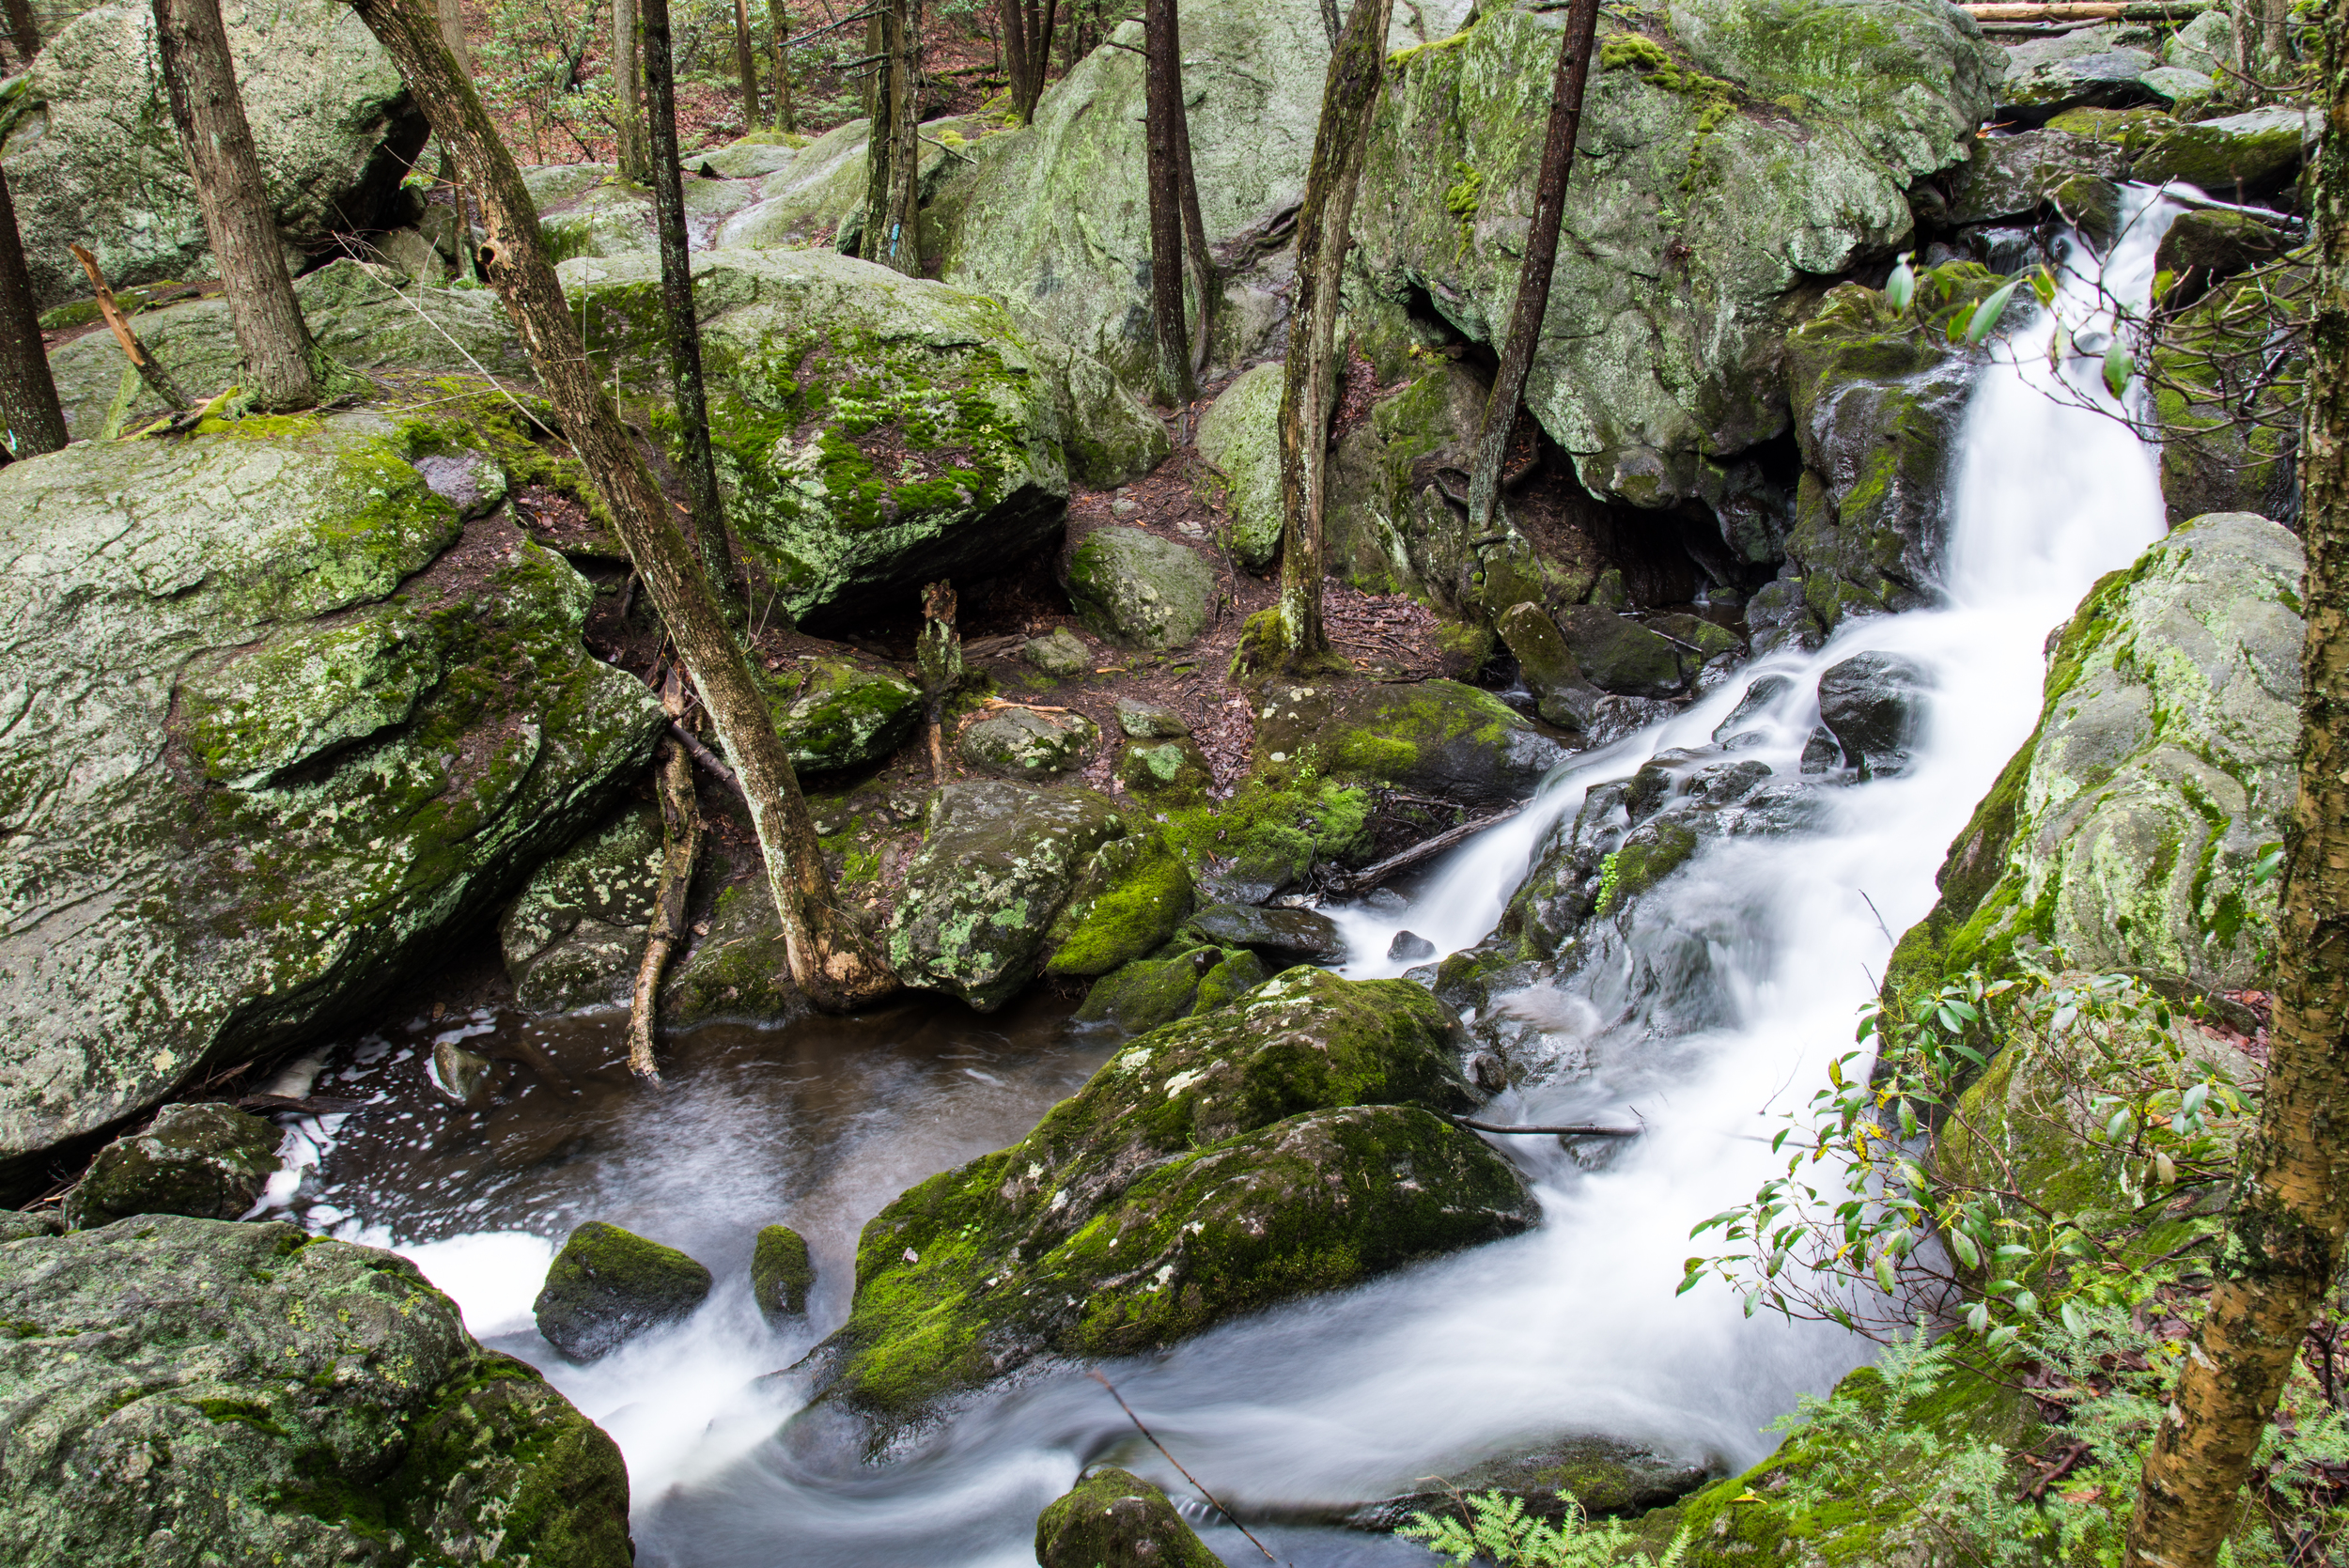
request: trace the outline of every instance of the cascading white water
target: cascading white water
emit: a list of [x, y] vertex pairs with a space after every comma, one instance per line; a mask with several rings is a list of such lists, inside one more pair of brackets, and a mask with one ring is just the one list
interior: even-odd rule
[[[1933, 673], [1929, 727], [1906, 776], [1825, 789], [1808, 827], [1780, 835], [1715, 838], [1639, 905], [1639, 940], [1672, 943], [1683, 985], [1703, 991], [1706, 1028], [1678, 1027], [1690, 1009], [1640, 991], [1626, 954], [1594, 961], [1566, 992], [1537, 988], [1507, 1003], [1570, 1040], [1588, 1069], [1502, 1098], [1499, 1118], [1552, 1121], [1638, 1110], [1652, 1130], [1595, 1171], [1531, 1140], [1503, 1140], [1538, 1184], [1547, 1221], [1534, 1233], [1226, 1327], [1112, 1374], [1146, 1421], [1225, 1501], [1270, 1514], [1377, 1497], [1532, 1437], [1596, 1431], [1734, 1465], [1759, 1456], [1768, 1419], [1841, 1374], [1861, 1352], [1843, 1335], [1744, 1316], [1724, 1291], [1674, 1296], [1691, 1223], [1746, 1197], [1772, 1169], [1767, 1113], [1799, 1107], [1839, 1052], [1898, 932], [1928, 910], [1943, 850], [2036, 720], [2046, 639], [2100, 573], [2129, 562], [2162, 531], [2155, 462], [2100, 386], [2094, 359], [2047, 360], [2059, 321], [2074, 334], [2110, 328], [2108, 303], [2086, 264], [2064, 276], [2056, 305], [2001, 344], [1973, 394], [1955, 451], [1945, 607], [1845, 625], [1826, 648], [1763, 659], [1673, 719], [1563, 769], [1524, 814], [1453, 854], [1407, 911], [1340, 914], [1358, 955], [1379, 955], [1404, 926], [1455, 951], [1488, 933], [1542, 840], [1595, 788], [1673, 747], [1701, 748], [1756, 679], [1789, 677], [1764, 719], [1767, 743], [1739, 752], [1790, 778], [1815, 722], [1818, 675], [1864, 650], [1901, 653]], [[621, 1439], [632, 1464], [640, 1563], [678, 1568], [766, 1564], [1027, 1564], [1034, 1516], [1087, 1462], [1110, 1454], [1188, 1493], [1092, 1382], [1059, 1378], [984, 1402], [903, 1464], [848, 1470], [797, 1459], [765, 1437], [787, 1408], [749, 1385], [808, 1343], [764, 1329], [733, 1276], [694, 1320], [588, 1370], [561, 1365], [519, 1316], [548, 1255], [544, 1241], [459, 1237], [413, 1251], [501, 1345], [529, 1357]], [[2100, 273], [2110, 297], [2141, 302], [2170, 208], [2133, 192], [2125, 232]], [[1415, 1545], [1324, 1530], [1272, 1531], [1284, 1561], [1429, 1563]], [[660, 1184], [661, 1172], [604, 1169], [607, 1188]], [[958, 1157], [950, 1140], [910, 1162], [908, 1178]], [[1235, 1532], [1208, 1534], [1232, 1563], [1255, 1559]], [[1348, 973], [1393, 974], [1404, 965], [1366, 955]], [[359, 1226], [369, 1218], [365, 1196], [340, 1196]]]

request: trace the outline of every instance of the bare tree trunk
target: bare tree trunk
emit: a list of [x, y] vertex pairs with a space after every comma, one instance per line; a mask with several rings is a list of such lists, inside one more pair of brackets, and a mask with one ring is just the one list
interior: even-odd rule
[[2288, 26], [2291, 0], [2261, 0], [2263, 78], [2268, 85], [2278, 85], [2287, 81], [2291, 75], [2292, 64]]
[[1185, 257], [1195, 303], [1197, 319], [1192, 323], [1191, 367], [1194, 378], [1204, 374], [1209, 355], [1215, 300], [1215, 280], [1194, 175], [1186, 103], [1179, 78], [1179, 32], [1174, 42], [1177, 76], [1174, 99], [1174, 148], [1176, 157]]
[[2313, 1312], [2337, 1275], [2349, 1212], [2349, 2], [2333, 0], [2326, 31], [2325, 92], [2327, 111], [2314, 198], [2319, 253], [2308, 415], [2302, 448], [2303, 535], [2307, 549], [2300, 786], [2286, 845], [2276, 966], [2279, 978], [2259, 1129], [2247, 1142], [2229, 1231], [2214, 1266], [2219, 1280], [2148, 1457], [2123, 1561], [2130, 1568], [2205, 1568], [2237, 1518], [2244, 1479]]
[[1356, 0], [1331, 56], [1298, 229], [1297, 285], [1279, 427], [1283, 538], [1279, 623], [1285, 654], [1291, 663], [1323, 659], [1330, 650], [1321, 613], [1327, 450], [1339, 366], [1336, 331], [1348, 227], [1381, 81], [1392, 0]]
[[1021, 124], [1030, 124], [1046, 83], [1058, 0], [998, 0], [1015, 113]]
[[178, 134], [189, 163], [245, 368], [260, 407], [282, 410], [311, 407], [319, 399], [322, 361], [298, 308], [254, 142], [237, 89], [233, 61], [217, 0], [154, 0], [158, 52]]
[[471, 187], [479, 194], [489, 238], [481, 252], [488, 280], [506, 304], [567, 435], [595, 485], [708, 711], [744, 794], [777, 908], [793, 980], [819, 1008], [842, 1010], [888, 995], [897, 985], [884, 963], [836, 908], [804, 798], [745, 657], [727, 628], [700, 567], [590, 366], [544, 244], [529, 193], [486, 110], [454, 67], [421, 0], [352, 0], [353, 8], [388, 51], [436, 132], [453, 149]]
[[0, 425], [4, 423], [8, 460], [56, 451], [67, 444], [68, 433], [47, 360], [21, 238], [4, 171], [0, 171]]
[[1152, 311], [1158, 346], [1159, 392], [1178, 411], [1195, 396], [1185, 320], [1180, 165], [1174, 136], [1180, 118], [1180, 67], [1174, 0], [1146, 0], [1144, 13], [1145, 51], [1146, 195], [1150, 234]]
[[443, 39], [458, 67], [469, 82], [473, 74], [472, 57], [465, 35], [461, 0], [437, 0], [437, 17]]
[[21, 65], [29, 65], [39, 50], [41, 42], [37, 21], [29, 0], [7, 0], [7, 15], [12, 42]]
[[614, 109], [617, 168], [620, 179], [636, 183], [646, 183], [651, 172], [644, 116], [639, 46], [639, 0], [613, 0]]
[[[690, 756], [681, 743], [666, 738], [661, 744], [657, 765], [656, 785], [663, 824], [663, 853], [653, 916], [631, 995], [628, 1057], [631, 1073], [648, 1084], [660, 1084], [655, 1038], [660, 982], [669, 957], [686, 932], [687, 900], [700, 847], [702, 829]], [[673, 669], [664, 683], [661, 701], [673, 722], [682, 714], [682, 686]]]
[[790, 24], [785, 0], [769, 0], [772, 27], [773, 82], [773, 129], [786, 133], [796, 133], [796, 121], [788, 66], [788, 43]]
[[734, 0], [737, 66], [741, 90], [746, 132], [757, 129], [761, 119], [755, 53], [749, 23], [746, 0]]
[[868, 179], [864, 227], [858, 252], [863, 257], [915, 277], [922, 272], [919, 246], [919, 144], [916, 113], [918, 33], [914, 0], [877, 0], [875, 54], [881, 57], [874, 77], [875, 93], [868, 144]]
[[1341, 33], [1341, 23], [1335, 0], [1320, 0], [1319, 8], [1326, 33], [1332, 50], [1336, 48]]
[[935, 783], [941, 787], [949, 782], [943, 731], [943, 713], [946, 701], [960, 685], [965, 673], [962, 647], [956, 623], [957, 597], [950, 582], [942, 581], [926, 585], [924, 595], [925, 624], [916, 643], [916, 665], [925, 697], [926, 723]]
[[646, 103], [658, 246], [661, 264], [663, 306], [668, 329], [671, 376], [684, 448], [682, 470], [688, 491], [693, 536], [708, 582], [725, 611], [738, 613], [743, 601], [742, 574], [730, 544], [710, 441], [706, 385], [693, 295], [676, 129], [672, 39], [668, 0], [639, 0], [646, 85]]
[[1492, 531], [1499, 504], [1501, 472], [1546, 315], [1559, 244], [1563, 210], [1575, 152], [1598, 12], [1597, 0], [1572, 0], [1553, 77], [1552, 100], [1532, 216], [1506, 343], [1479, 427], [1470, 474], [1470, 536], [1480, 537]]

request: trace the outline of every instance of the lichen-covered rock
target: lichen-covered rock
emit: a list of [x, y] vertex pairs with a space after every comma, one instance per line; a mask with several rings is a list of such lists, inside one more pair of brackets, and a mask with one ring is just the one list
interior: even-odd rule
[[845, 659], [817, 659], [785, 666], [780, 674], [761, 674], [778, 730], [799, 772], [818, 776], [866, 768], [892, 755], [911, 737], [921, 722], [923, 707], [920, 689], [893, 673], [863, 668]]
[[1898, 776], [1907, 770], [1912, 752], [1923, 734], [1933, 676], [1930, 669], [1902, 655], [1869, 651], [1841, 661], [1820, 675], [1817, 690], [1821, 722], [1833, 735], [1860, 779]]
[[1491, 693], [1453, 681], [1433, 680], [1411, 684], [1375, 684], [1359, 688], [1270, 682], [1259, 693], [1256, 739], [1257, 772], [1277, 782], [1309, 766], [1332, 778], [1379, 784], [1471, 805], [1511, 804], [1530, 795], [1548, 770], [1570, 753]]
[[692, 155], [685, 161], [697, 172], [708, 170], [726, 179], [765, 179], [792, 167], [808, 138], [774, 132], [754, 132], [714, 150]]
[[2025, 40], [2005, 47], [2006, 69], [1996, 88], [1999, 116], [2036, 125], [2061, 112], [2080, 106], [2117, 107], [2150, 102], [2155, 96], [2140, 80], [2160, 63], [2152, 53], [2122, 43], [2120, 26], [2105, 25]]
[[[552, 261], [558, 262], [581, 256], [606, 257], [654, 250], [658, 242], [650, 187], [627, 184], [614, 178], [538, 204], [541, 230]], [[708, 248], [714, 231], [726, 218], [748, 208], [759, 199], [759, 186], [751, 179], [688, 178], [681, 180], [689, 252]]]
[[1120, 731], [1128, 737], [1138, 739], [1163, 739], [1188, 737], [1190, 732], [1188, 724], [1177, 711], [1163, 705], [1131, 697], [1120, 697], [1114, 706]]
[[1195, 900], [1190, 870], [1155, 830], [1109, 841], [1097, 852], [1049, 930], [1045, 940], [1052, 952], [1044, 971], [1054, 976], [1084, 978], [1106, 973], [1159, 949], [1190, 917]]
[[1147, 651], [1171, 650], [1188, 645], [1206, 625], [1217, 591], [1213, 567], [1201, 553], [1176, 541], [1133, 527], [1110, 525], [1089, 533], [1069, 561], [1066, 582], [1072, 604], [1090, 631], [1118, 645]]
[[1119, 754], [1113, 774], [1128, 792], [1143, 795], [1175, 797], [1197, 795], [1214, 783], [1213, 771], [1202, 748], [1189, 737], [1161, 740], [1128, 740]]
[[63, 1207], [66, 1226], [75, 1230], [96, 1229], [130, 1216], [165, 1214], [226, 1220], [241, 1219], [251, 1211], [278, 1165], [279, 1132], [271, 1124], [221, 1103], [198, 1103], [166, 1107], [143, 1132], [114, 1141], [100, 1151], [84, 1178], [67, 1195]]
[[651, 802], [637, 802], [624, 809], [566, 851], [540, 865], [499, 923], [503, 958], [520, 1007], [532, 1012], [556, 1014], [624, 1001], [654, 912], [662, 860], [663, 837], [659, 809]]
[[2066, 629], [2049, 667], [2042, 721], [1953, 844], [1938, 877], [1940, 903], [1901, 939], [1886, 984], [1897, 997], [1927, 991], [1973, 967], [1996, 971], [2018, 943], [2050, 944], [2084, 969], [2153, 969], [2225, 989], [2262, 983], [2262, 954], [2272, 942], [2275, 893], [2250, 874], [2262, 844], [2280, 839], [2295, 792], [2302, 628], [2298, 594], [2304, 558], [2299, 541], [2278, 524], [2245, 513], [2198, 517], [2098, 583]]
[[596, 1360], [640, 1333], [690, 1316], [708, 1296], [713, 1281], [708, 1270], [685, 1253], [603, 1221], [589, 1220], [574, 1228], [554, 1258], [533, 1309], [539, 1333], [565, 1357], [581, 1362]]
[[2162, 58], [2168, 66], [2213, 75], [2222, 64], [2234, 64], [2233, 31], [2229, 15], [2222, 11], [2209, 11], [2198, 15], [2177, 29], [2163, 46]]
[[1126, 835], [1127, 828], [1109, 800], [1090, 791], [1063, 788], [1048, 792], [1007, 781], [954, 784], [939, 791], [930, 806], [922, 847], [907, 868], [905, 889], [890, 923], [889, 961], [906, 985], [948, 991], [986, 1013], [1003, 1004], [1032, 980], [1044, 957], [1045, 938], [1103, 845]]
[[[37, 303], [42, 308], [87, 296], [89, 284], [67, 246], [85, 243], [115, 286], [213, 274], [209, 240], [166, 100], [149, 6], [116, 3], [83, 11], [43, 44], [11, 106], [0, 111], [5, 163]], [[223, 16], [276, 229], [297, 254], [326, 249], [332, 235], [388, 225], [399, 181], [424, 144], [428, 130], [392, 62], [354, 12], [325, 0], [295, 0], [284, 5], [230, 7]]]
[[[1493, 549], [1518, 550], [1527, 542], [1515, 537], [1482, 542], [1469, 530], [1465, 509], [1450, 503], [1433, 487], [1435, 472], [1448, 468], [1464, 474], [1472, 466], [1471, 446], [1489, 392], [1469, 367], [1445, 360], [1373, 406], [1368, 420], [1344, 435], [1329, 464], [1325, 546], [1333, 570], [1368, 593], [1408, 592], [1428, 598], [1455, 613], [1491, 616], [1510, 607], [1495, 598], [1501, 588], [1479, 581]], [[1596, 562], [1576, 552], [1530, 558], [1531, 577], [1545, 598], [1574, 602], [1586, 597], [1597, 575]]]
[[1201, 909], [1189, 922], [1190, 931], [1220, 947], [1254, 951], [1275, 970], [1299, 964], [1335, 965], [1345, 961], [1349, 949], [1334, 922], [1315, 910], [1294, 908], [1269, 908], [1226, 904]]
[[1949, 217], [1952, 224], [1967, 225], [2038, 214], [2060, 186], [2084, 173], [2106, 179], [2119, 178], [2126, 173], [2126, 158], [2117, 147], [2097, 139], [2051, 129], [2039, 129], [2000, 136], [1983, 136], [1975, 142], [1968, 163], [1951, 175], [1952, 197]]
[[0, 1521], [26, 1564], [103, 1568], [191, 1568], [207, 1561], [418, 1565], [459, 1561], [489, 1568], [625, 1568], [630, 1560], [628, 1475], [617, 1447], [525, 1364], [484, 1350], [464, 1332], [457, 1307], [396, 1254], [309, 1236], [291, 1226], [150, 1216], [70, 1235], [0, 1245], [0, 1294], [12, 1322], [0, 1342], [0, 1405], [17, 1413], [0, 1476]]
[[1093, 656], [1082, 641], [1064, 626], [1046, 636], [1032, 639], [1021, 647], [1021, 660], [1045, 674], [1059, 679], [1083, 675], [1093, 668]]
[[1278, 416], [1284, 385], [1285, 365], [1274, 361], [1248, 369], [1221, 393], [1199, 423], [1196, 442], [1200, 457], [1218, 471], [1224, 480], [1229, 548], [1235, 560], [1252, 572], [1267, 571], [1278, 555], [1283, 527], [1279, 458]]
[[640, 682], [589, 656], [579, 637], [591, 585], [498, 516], [465, 525], [410, 462], [421, 439], [364, 415], [259, 421], [175, 442], [82, 443], [0, 471], [0, 620], [16, 629], [0, 668], [19, 718], [0, 740], [8, 833], [0, 843], [8, 936], [0, 940], [0, 1025], [12, 1046], [0, 1070], [0, 1188], [15, 1187], [39, 1151], [156, 1106], [187, 1078], [253, 1059], [378, 993], [509, 891], [528, 866], [603, 815], [616, 785], [645, 767], [661, 715]]
[[973, 768], [998, 776], [1034, 782], [1081, 768], [1090, 761], [1101, 739], [1098, 726], [1080, 712], [1047, 712], [1026, 706], [1010, 706], [982, 717], [963, 729], [957, 746], [964, 761]]
[[1068, 1492], [1050, 1505], [1037, 1519], [1034, 1558], [1041, 1568], [1221, 1568], [1221, 1560], [1205, 1545], [1158, 1487], [1118, 1467], [1103, 1467], [1089, 1472]]
[[1725, 1468], [1705, 1455], [1668, 1452], [1616, 1438], [1588, 1434], [1568, 1434], [1526, 1445], [1503, 1455], [1483, 1459], [1442, 1476], [1443, 1489], [1418, 1490], [1365, 1503], [1346, 1515], [1346, 1523], [1355, 1529], [1392, 1530], [1419, 1513], [1456, 1516], [1460, 1494], [1498, 1492], [1519, 1500], [1529, 1517], [1555, 1520], [1563, 1517], [1569, 1495], [1590, 1517], [1623, 1516], [1666, 1506], [1703, 1485]]
[[1323, 971], [1300, 969], [1277, 977], [1231, 1008], [1172, 1024], [1133, 1041], [1019, 1144], [928, 1180], [900, 1197], [864, 1228], [850, 1320], [808, 1363], [827, 1388], [819, 1407], [847, 1408], [870, 1419], [875, 1447], [919, 1421], [941, 1396], [988, 1383], [1043, 1355], [1122, 1356], [1170, 1343], [1245, 1311], [1317, 1290], [1338, 1288], [1423, 1256], [1519, 1231], [1535, 1221], [1533, 1201], [1510, 1164], [1435, 1113], [1466, 1110], [1476, 1099], [1452, 1061], [1458, 1021], [1444, 1005], [1406, 981], [1350, 983]]
[[804, 1314], [816, 1272], [805, 1239], [789, 1226], [778, 1223], [762, 1227], [755, 1238], [751, 1272], [754, 1298], [763, 1314], [772, 1321]]
[[761, 867], [753, 867], [750, 874], [728, 880], [720, 890], [707, 918], [708, 933], [696, 933], [686, 952], [671, 961], [661, 993], [660, 1016], [670, 1028], [713, 1018], [746, 1019], [773, 1025], [806, 1011], [806, 1000], [791, 981], [786, 943], [770, 889]]
[[[843, 123], [806, 146], [786, 165], [761, 178], [756, 203], [730, 216], [719, 227], [713, 240], [717, 248], [799, 249], [817, 243], [820, 235], [835, 233], [851, 215], [861, 211], [865, 194], [870, 120], [858, 117]], [[934, 180], [944, 153], [925, 144], [922, 153], [926, 172]]]

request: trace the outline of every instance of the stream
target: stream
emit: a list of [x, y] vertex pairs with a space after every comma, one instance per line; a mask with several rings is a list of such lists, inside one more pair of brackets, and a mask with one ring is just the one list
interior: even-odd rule
[[[1487, 1119], [1543, 1123], [1643, 1117], [1647, 1135], [1586, 1166], [1550, 1140], [1496, 1139], [1535, 1184], [1547, 1219], [1534, 1232], [1229, 1325], [1161, 1354], [1103, 1368], [1155, 1434], [1292, 1564], [1433, 1564], [1416, 1545], [1308, 1522], [1540, 1438], [1597, 1432], [1731, 1470], [1768, 1452], [1767, 1422], [1862, 1359], [1866, 1346], [1838, 1331], [1745, 1315], [1733, 1294], [1707, 1285], [1675, 1298], [1691, 1224], [1745, 1198], [1781, 1163], [1766, 1141], [1848, 1044], [1897, 934], [1929, 910], [1943, 852], [2038, 718], [2046, 641], [2099, 574], [2128, 563], [2164, 529], [2155, 460], [2099, 385], [2095, 358], [2047, 362], [2055, 321], [2041, 312], [2015, 329], [1976, 384], [1953, 457], [1943, 606], [1846, 624], [1823, 650], [1761, 658], [1666, 722], [1559, 768], [1526, 810], [1439, 862], [1406, 909], [1333, 908], [1357, 955], [1380, 955], [1406, 926], [1451, 953], [1486, 937], [1543, 844], [1594, 788], [1673, 748], [1701, 748], [1758, 678], [1791, 676], [1765, 719], [1765, 744], [1739, 752], [1791, 778], [1817, 718], [1817, 675], [1863, 650], [1904, 654], [1934, 673], [1927, 730], [1906, 775], [1824, 790], [1810, 830], [1704, 839], [1683, 871], [1640, 901], [1628, 941], [1585, 963], [1570, 988], [1533, 987], [1499, 1004], [1535, 1023], [1578, 1067], [1496, 1100]], [[398, 1021], [313, 1060], [317, 1092], [367, 1103], [299, 1125], [272, 1200], [314, 1229], [400, 1250], [460, 1303], [476, 1336], [534, 1364], [619, 1442], [630, 1467], [638, 1563], [659, 1568], [1032, 1564], [1034, 1518], [1089, 1463], [1113, 1459], [1164, 1484], [1229, 1564], [1263, 1560], [1147, 1446], [1097, 1382], [1064, 1374], [975, 1401], [906, 1459], [877, 1467], [776, 1438], [794, 1397], [765, 1382], [845, 1318], [858, 1228], [910, 1184], [1015, 1141], [1103, 1061], [1114, 1040], [1070, 1026], [1066, 1004], [1037, 996], [989, 1017], [926, 1001], [856, 1018], [694, 1029], [672, 1043], [665, 1094], [632, 1089], [617, 1015], [539, 1020], [495, 1015]], [[535, 1333], [529, 1307], [560, 1236], [581, 1219], [600, 1217], [691, 1252], [719, 1280], [700, 1312], [588, 1367], [569, 1366]], [[778, 1220], [807, 1236], [819, 1270], [806, 1327], [770, 1329], [752, 1304], [747, 1273], [754, 1232]], [[2141, 302], [2171, 207], [2132, 189], [2126, 231], [2101, 270], [2104, 289]], [[469, 1113], [434, 1092], [428, 1065], [435, 1038], [459, 1036], [508, 1075], [497, 1105]], [[2078, 333], [2105, 320], [2093, 277], [2066, 272], [2053, 316]], [[1406, 965], [1362, 956], [1346, 973], [1392, 976]]]

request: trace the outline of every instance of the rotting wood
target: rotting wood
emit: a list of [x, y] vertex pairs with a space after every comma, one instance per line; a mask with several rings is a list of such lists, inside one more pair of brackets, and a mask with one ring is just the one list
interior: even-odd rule
[[129, 324], [92, 253], [78, 243], [68, 247], [90, 279], [101, 313], [130, 362], [152, 391], [174, 410], [185, 410], [193, 402], [163, 369]]
[[1517, 816], [1524, 809], [1518, 805], [1455, 827], [1358, 872], [1339, 874], [1331, 878], [1328, 889], [1332, 893], [1350, 894], [1371, 891], [1399, 872], [1423, 862], [1490, 828]]
[[668, 726], [670, 737], [682, 746], [692, 762], [701, 767], [739, 800], [748, 804], [747, 797], [739, 777], [731, 768], [676, 721], [671, 721]]
[[1457, 1126], [1481, 1132], [1507, 1135], [1555, 1135], [1626, 1139], [1641, 1136], [1645, 1129], [1638, 1127], [1617, 1127], [1595, 1125], [1572, 1124], [1564, 1125], [1499, 1125], [1474, 1120], [1455, 1114], [1451, 1119]]
[[935, 784], [942, 787], [949, 782], [943, 730], [944, 704], [962, 683], [964, 673], [963, 648], [956, 627], [957, 596], [950, 582], [941, 581], [928, 584], [924, 591], [925, 624], [916, 643], [916, 664], [925, 701], [926, 720]]
[[[631, 995], [628, 1056], [630, 1071], [646, 1084], [657, 1086], [661, 1081], [654, 1041], [660, 982], [668, 958], [686, 929], [686, 902], [700, 847], [702, 830], [689, 754], [682, 746], [669, 740], [661, 745], [656, 780], [663, 828], [663, 855], [654, 911]], [[673, 726], [682, 713], [682, 682], [673, 667], [664, 685], [661, 701]]]

